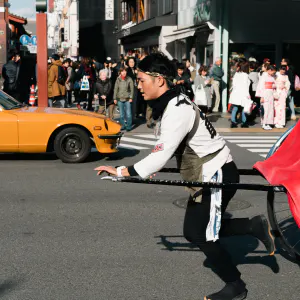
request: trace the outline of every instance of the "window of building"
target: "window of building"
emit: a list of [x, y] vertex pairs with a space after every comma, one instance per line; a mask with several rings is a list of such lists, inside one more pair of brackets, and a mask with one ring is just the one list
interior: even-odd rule
[[156, 6], [155, 2], [152, 1], [154, 0], [122, 0], [121, 3], [121, 9], [122, 13], [121, 16], [122, 20], [122, 24], [123, 26], [130, 23], [133, 25], [147, 20], [153, 17], [153, 10], [155, 10]]
[[137, 21], [137, 9], [136, 0], [125, 0], [127, 1], [122, 1], [121, 5], [122, 17], [121, 15], [122, 21], [122, 25], [124, 25], [130, 23], [135, 24]]

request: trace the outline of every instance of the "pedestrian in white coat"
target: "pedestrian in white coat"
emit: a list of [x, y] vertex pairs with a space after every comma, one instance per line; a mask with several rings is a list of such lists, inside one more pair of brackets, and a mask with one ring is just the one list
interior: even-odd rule
[[231, 128], [237, 128], [237, 123], [236, 116], [239, 111], [242, 117], [242, 128], [248, 128], [247, 119], [244, 111], [244, 107], [248, 104], [251, 99], [249, 90], [251, 82], [248, 75], [249, 73], [249, 63], [244, 61], [239, 67], [233, 78], [232, 89], [233, 87], [230, 97], [229, 104], [230, 102], [233, 106], [231, 117]]

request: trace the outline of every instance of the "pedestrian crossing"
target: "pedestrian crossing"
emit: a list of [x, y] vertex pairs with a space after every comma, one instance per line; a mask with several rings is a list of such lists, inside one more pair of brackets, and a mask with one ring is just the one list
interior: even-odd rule
[[259, 155], [262, 157], [266, 158], [266, 157], [270, 150], [276, 142], [280, 137], [281, 136], [277, 136], [255, 135], [251, 135], [243, 136], [239, 135], [235, 135], [233, 136], [223, 136], [225, 140], [229, 143], [234, 144], [251, 152]]
[[[265, 158], [272, 147], [275, 143], [281, 136], [251, 135], [223, 135], [223, 137], [228, 143], [233, 144], [239, 147], [251, 152], [259, 155]], [[148, 150], [152, 149], [155, 144], [157, 140], [154, 134], [135, 134], [134, 135], [126, 136], [122, 137], [121, 142], [119, 148], [127, 149], [144, 150]]]

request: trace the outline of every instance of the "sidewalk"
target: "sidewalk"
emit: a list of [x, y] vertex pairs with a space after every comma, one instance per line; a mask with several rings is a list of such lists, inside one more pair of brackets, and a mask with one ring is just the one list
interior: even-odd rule
[[[237, 128], [230, 128], [231, 123], [230, 119], [231, 115], [228, 113], [212, 113], [207, 117], [219, 133], [276, 133], [283, 133], [287, 130], [292, 126], [295, 125], [300, 118], [300, 111], [297, 111], [298, 114], [296, 115], [297, 119], [296, 121], [288, 121], [284, 129], [278, 129], [274, 128], [273, 130], [266, 131], [261, 128], [260, 120], [258, 117], [256, 120], [256, 124], [247, 128], [240, 128], [240, 126]], [[153, 129], [149, 129], [146, 125], [145, 121], [139, 118], [136, 125], [132, 131], [133, 134], [138, 133], [149, 133], [149, 134], [153, 133]], [[115, 114], [115, 118], [118, 122], [119, 115], [116, 109]], [[72, 109], [77, 109], [76, 105], [73, 103]]]
[[[297, 115], [297, 121], [288, 121], [286, 127], [283, 129], [275, 129], [267, 131], [261, 128], [259, 117], [256, 121], [257, 123], [249, 128], [230, 128], [231, 123], [230, 120], [230, 113], [213, 113], [208, 116], [210, 121], [219, 133], [276, 133], [282, 133], [289, 129], [291, 126], [295, 125], [298, 120], [300, 119], [300, 115]], [[137, 126], [132, 131], [132, 133], [153, 133], [153, 129], [149, 129], [143, 121], [144, 120], [138, 120]]]

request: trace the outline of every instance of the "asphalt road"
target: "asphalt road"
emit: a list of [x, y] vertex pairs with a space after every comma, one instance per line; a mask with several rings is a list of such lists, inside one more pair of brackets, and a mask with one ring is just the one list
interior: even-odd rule
[[[1, 192], [0, 241], [1, 248], [0, 265], [0, 298], [10, 300], [63, 300], [124, 299], [128, 300], [143, 299], [203, 299], [204, 295], [218, 290], [224, 285], [213, 273], [205, 260], [204, 255], [185, 240], [182, 236], [182, 226], [185, 210], [173, 205], [173, 201], [186, 199], [187, 195], [183, 188], [126, 184], [101, 181], [92, 168], [103, 164], [116, 165], [130, 165], [146, 155], [150, 150], [123, 150], [107, 158], [93, 152], [89, 162], [77, 165], [62, 164], [54, 155], [0, 155], [0, 188]], [[277, 254], [274, 258], [266, 256], [265, 249], [258, 241], [250, 237], [239, 238], [235, 237], [223, 241], [228, 248], [248, 284], [249, 294], [248, 299], [299, 299], [299, 266]], [[262, 192], [238, 192], [229, 213], [234, 216], [250, 216], [266, 212], [266, 194]], [[251, 168], [255, 161], [265, 159], [256, 152], [251, 152], [235, 143], [228, 143], [239, 168]], [[250, 177], [246, 182], [254, 182], [256, 178]]]

